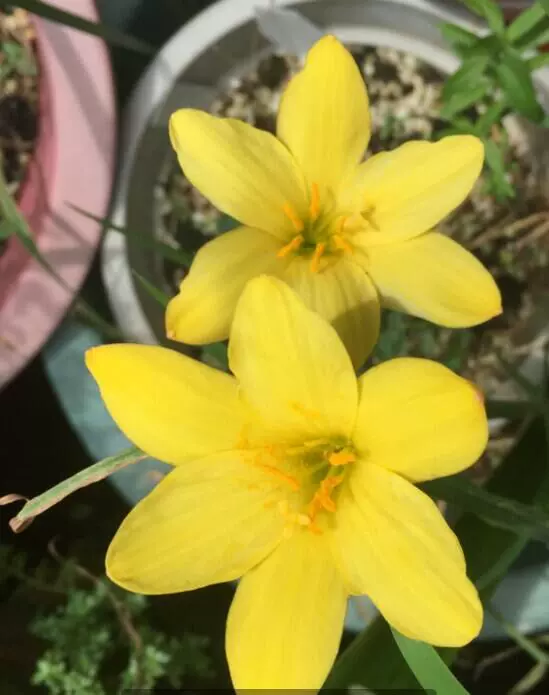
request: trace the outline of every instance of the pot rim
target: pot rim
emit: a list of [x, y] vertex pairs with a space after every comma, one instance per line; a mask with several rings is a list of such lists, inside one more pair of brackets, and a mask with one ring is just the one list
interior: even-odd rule
[[[0, 388], [6, 385], [37, 353], [63, 317], [84, 279], [101, 236], [101, 225], [82, 216], [68, 205], [73, 204], [100, 217], [105, 216], [109, 202], [113, 170], [116, 123], [114, 89], [108, 53], [102, 40], [88, 34], [33, 16], [41, 71], [39, 132], [34, 154], [19, 195], [19, 207], [29, 225], [42, 256], [56, 272], [58, 279], [30, 256], [16, 239], [12, 239], [0, 260], [0, 284], [10, 283], [8, 289], [4, 291], [0, 308]], [[50, 4], [97, 22], [98, 16], [93, 0], [56, 0]]]

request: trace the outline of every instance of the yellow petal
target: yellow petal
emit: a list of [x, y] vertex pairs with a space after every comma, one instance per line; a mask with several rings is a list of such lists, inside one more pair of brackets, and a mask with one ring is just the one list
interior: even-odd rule
[[428, 360], [413, 358], [400, 358], [388, 361], [369, 370], [359, 380], [359, 403], [354, 440], [356, 445], [370, 461], [396, 472], [413, 481], [421, 481], [454, 474], [472, 465], [485, 449], [488, 439], [488, 424], [481, 396], [471, 383], [455, 374], [441, 364]]
[[331, 263], [324, 269], [316, 273], [311, 272], [309, 259], [295, 258], [280, 275], [299, 295], [307, 307], [317, 312], [333, 325], [348, 351], [355, 368], [360, 368], [372, 350], [377, 340], [379, 332], [379, 300], [374, 286], [364, 270], [350, 260], [344, 259]]
[[368, 142], [370, 121], [367, 94], [363, 79], [352, 56], [334, 36], [326, 36], [316, 43], [309, 52], [304, 69], [292, 79], [283, 94], [277, 122], [277, 135], [287, 145], [305, 174], [309, 183], [336, 189], [344, 176], [354, 168], [362, 158]]
[[235, 690], [258, 689], [305, 689], [313, 692], [321, 687], [335, 659], [342, 632], [347, 597], [340, 577], [333, 564], [323, 539], [304, 531], [298, 531], [289, 539], [282, 542], [267, 559], [243, 578], [238, 587], [228, 618], [226, 643], [227, 657]]
[[226, 452], [190, 462], [175, 469], [144, 499], [125, 518], [109, 547], [106, 560], [107, 574], [114, 582], [131, 591], [147, 594], [160, 594], [186, 591], [215, 583], [233, 580], [241, 576], [268, 555], [282, 539], [284, 520], [273, 501], [277, 499], [269, 477], [245, 459], [242, 452]]
[[191, 344], [202, 344], [223, 340], [228, 337], [237, 301], [246, 283], [252, 278], [265, 272], [278, 271], [285, 262], [276, 256], [281, 243], [268, 233], [246, 227], [241, 227], [219, 236], [202, 247], [193, 262], [188, 275], [181, 284], [179, 294], [170, 301], [166, 313], [166, 326], [168, 338]]
[[411, 638], [442, 646], [461, 646], [472, 640], [480, 630], [482, 622], [482, 608], [476, 590], [466, 576], [464, 558], [457, 539], [430, 498], [398, 475], [375, 465], [361, 461], [354, 468], [347, 487], [341, 491], [334, 528], [328, 535], [334, 554], [353, 593], [368, 595], [386, 619], [403, 634]]
[[301, 174], [288, 150], [274, 136], [235, 119], [222, 119], [200, 111], [182, 108], [171, 116], [169, 130], [172, 144], [177, 154], [179, 163], [189, 181], [218, 208], [246, 225], [268, 231], [283, 240], [296, 232], [290, 220], [284, 212], [284, 205], [289, 204], [297, 216], [304, 218], [307, 211], [307, 201]]
[[450, 238], [435, 232], [431, 232], [405, 242], [373, 247], [368, 250], [364, 266], [377, 288], [385, 306], [423, 318], [439, 325], [455, 328], [475, 326], [501, 313], [501, 296], [495, 281], [483, 265], [470, 253]]
[[172, 464], [179, 464], [191, 458], [234, 448], [245, 427], [244, 409], [239, 400], [237, 386], [234, 378], [169, 349], [154, 346], [121, 344], [114, 344], [93, 348], [86, 353], [86, 364], [97, 382], [105, 405], [119, 427], [129, 439], [151, 456]]
[[427, 231], [436, 225], [462, 202], [470, 192], [482, 169], [484, 153], [483, 144], [477, 137], [466, 135], [457, 135], [444, 138], [436, 143], [417, 141], [409, 142], [390, 152], [381, 153], [370, 158], [359, 167], [354, 184], [349, 189], [354, 209], [361, 209], [371, 224], [371, 230], [368, 234], [368, 244], [379, 244], [410, 238]]
[[229, 364], [240, 384], [244, 398], [259, 416], [263, 425], [282, 438], [297, 439], [307, 436], [350, 435], [355, 418], [357, 403], [357, 383], [350, 359], [335, 330], [317, 314], [309, 310], [287, 284], [272, 277], [262, 276], [251, 281], [245, 289], [237, 306], [229, 344]]

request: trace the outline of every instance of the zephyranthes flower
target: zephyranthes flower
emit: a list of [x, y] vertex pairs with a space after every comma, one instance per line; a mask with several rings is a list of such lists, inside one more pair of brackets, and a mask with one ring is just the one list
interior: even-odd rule
[[170, 119], [170, 137], [185, 175], [217, 207], [244, 225], [211, 241], [201, 249], [167, 312], [168, 337], [195, 345], [227, 339], [237, 300], [247, 281], [263, 272], [280, 277], [298, 292], [307, 305], [332, 322], [349, 351], [355, 366], [360, 366], [376, 341], [379, 323], [379, 302], [448, 327], [465, 327], [483, 322], [501, 312], [500, 292], [486, 269], [468, 252], [445, 235], [430, 230], [466, 198], [481, 170], [484, 156], [482, 141], [470, 135], [446, 137], [437, 143], [414, 141], [360, 163], [370, 136], [368, 100], [364, 82], [350, 53], [333, 36], [324, 37], [310, 50], [304, 69], [290, 81], [281, 101], [276, 137], [234, 119], [221, 119], [193, 109], [178, 110]]
[[229, 355], [233, 377], [160, 346], [108, 345], [89, 350], [86, 361], [99, 385], [106, 406], [124, 433], [148, 454], [175, 466], [165, 479], [127, 515], [107, 552], [107, 572], [111, 579], [129, 590], [150, 594], [181, 592], [242, 577], [228, 617], [226, 647], [233, 682], [237, 688], [319, 688], [329, 671], [339, 645], [348, 594], [367, 594], [387, 619], [405, 635], [439, 645], [463, 645], [478, 634], [483, 612], [475, 589], [467, 578], [462, 548], [435, 505], [414, 483], [458, 472], [475, 462], [487, 443], [487, 419], [476, 388], [441, 365], [424, 359], [402, 358], [383, 363], [357, 379], [349, 357], [335, 330], [280, 280], [264, 276], [250, 281], [238, 304], [231, 332]]

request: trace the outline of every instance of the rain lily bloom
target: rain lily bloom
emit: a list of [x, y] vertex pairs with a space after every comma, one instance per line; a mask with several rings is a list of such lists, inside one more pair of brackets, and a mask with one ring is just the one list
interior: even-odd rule
[[466, 469], [478, 458], [487, 443], [487, 421], [481, 398], [471, 384], [435, 362], [413, 358], [394, 359], [372, 369], [357, 380], [349, 355], [333, 327], [305, 305], [294, 291], [278, 278], [263, 276], [250, 281], [237, 305], [228, 349], [233, 377], [166, 348], [126, 344], [100, 346], [87, 352], [87, 363], [99, 386], [105, 405], [124, 433], [148, 454], [173, 465], [171, 472], [126, 517], [108, 549], [106, 564], [109, 578], [129, 590], [152, 595], [179, 592], [241, 578], [227, 621], [226, 652], [235, 688], [320, 688], [337, 654], [349, 594], [367, 594], [390, 623], [407, 636], [438, 645], [462, 646], [478, 635], [483, 613], [475, 588], [468, 579], [462, 549], [433, 501], [413, 484]]
[[432, 229], [465, 199], [482, 169], [484, 152], [481, 140], [469, 135], [447, 137], [436, 143], [414, 141], [361, 162], [370, 137], [368, 99], [364, 82], [351, 54], [331, 35], [317, 42], [309, 52], [304, 69], [290, 81], [282, 97], [277, 124], [277, 137], [234, 119], [220, 118], [192, 109], [180, 109], [170, 119], [170, 137], [185, 175], [216, 207], [243, 225], [210, 241], [199, 251], [178, 293], [168, 306], [166, 324], [168, 337], [190, 344], [202, 344], [227, 338], [238, 298], [249, 279], [264, 273], [281, 278], [300, 294], [305, 303], [332, 323], [345, 344], [356, 368], [363, 362], [378, 337], [380, 303], [448, 327], [465, 327], [481, 323], [501, 312], [501, 298], [495, 282], [480, 262], [450, 238]]

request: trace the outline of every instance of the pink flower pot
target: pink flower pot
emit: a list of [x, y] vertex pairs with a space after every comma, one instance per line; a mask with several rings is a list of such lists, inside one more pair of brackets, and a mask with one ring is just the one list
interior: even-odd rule
[[[105, 216], [109, 205], [115, 146], [116, 118], [113, 84], [108, 53], [102, 39], [36, 17], [37, 48], [40, 71], [40, 109], [36, 147], [18, 198], [18, 205], [26, 220], [43, 257], [56, 274], [56, 278], [30, 255], [17, 238], [12, 237], [0, 258], [0, 388], [13, 378], [41, 348], [65, 314], [85, 278], [101, 235], [101, 226], [72, 209], [71, 204], [100, 217]], [[50, 4], [95, 21], [98, 17], [93, 0], [49, 0]]]

